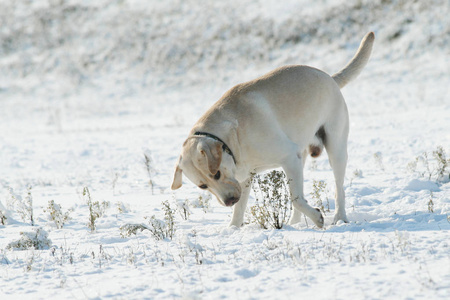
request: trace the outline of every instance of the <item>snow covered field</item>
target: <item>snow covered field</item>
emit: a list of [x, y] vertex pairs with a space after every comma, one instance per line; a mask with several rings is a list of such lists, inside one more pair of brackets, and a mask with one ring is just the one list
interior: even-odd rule
[[[450, 159], [450, 2], [446, 0], [422, 1], [241, 0], [225, 1], [170, 0], [86, 1], [0, 1], [0, 299], [339, 299], [450, 299], [450, 166], [444, 168], [435, 157], [440, 145]], [[284, 64], [307, 64], [334, 74], [354, 55], [363, 35], [374, 30], [376, 39], [371, 59], [359, 78], [343, 89], [350, 115], [349, 158], [345, 186], [349, 224], [331, 225], [334, 207], [333, 176], [325, 153], [315, 161], [308, 160], [305, 170], [305, 195], [312, 204], [313, 181], [325, 180], [323, 199], [330, 199], [324, 230], [305, 222], [279, 230], [263, 229], [252, 223], [240, 228], [228, 228], [232, 209], [223, 207], [188, 181], [176, 193], [170, 190], [173, 168], [184, 140], [193, 123], [229, 88]], [[165, 218], [164, 200], [174, 211], [174, 235], [160, 240], [148, 229], [129, 235], [119, 228], [127, 224], [149, 224]], [[49, 205], [51, 201], [70, 217], [62, 227], [51, 219]], [[37, 236], [38, 249], [23, 246], [25, 234]], [[88, 201], [100, 213], [92, 232]], [[190, 214], [185, 220], [181, 206], [187, 202]]]

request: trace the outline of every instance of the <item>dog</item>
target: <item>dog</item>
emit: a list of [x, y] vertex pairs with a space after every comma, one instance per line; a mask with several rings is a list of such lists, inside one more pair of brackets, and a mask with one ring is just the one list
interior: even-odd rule
[[325, 146], [334, 177], [336, 188], [336, 206], [333, 224], [339, 221], [348, 222], [345, 209], [345, 196], [343, 186], [347, 161], [347, 143], [349, 128], [349, 118], [346, 104], [340, 90], [349, 82], [357, 77], [369, 60], [375, 36], [373, 32], [369, 32], [363, 39], [355, 55], [343, 69], [331, 76], [318, 69], [302, 65], [284, 66], [249, 82], [236, 85], [225, 93], [194, 125], [183, 145], [181, 154], [178, 159], [171, 188], [175, 190], [182, 186], [182, 173], [202, 190], [207, 190], [216, 196], [220, 204], [234, 207], [230, 226], [242, 226], [251, 186], [251, 174], [281, 167], [286, 175], [294, 210], [289, 221], [290, 225], [299, 222], [302, 213], [312, 220], [317, 227], [322, 228], [324, 224], [324, 219], [319, 209], [311, 207], [305, 199], [303, 191], [303, 169], [307, 156], [318, 157]]

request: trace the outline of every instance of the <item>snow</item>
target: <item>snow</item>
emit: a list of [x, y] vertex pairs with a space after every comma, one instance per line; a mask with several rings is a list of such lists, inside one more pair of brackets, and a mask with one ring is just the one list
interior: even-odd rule
[[[450, 158], [450, 34], [449, 1], [279, 1], [140, 1], [19, 1], [0, 2], [0, 212], [0, 258], [0, 299], [84, 299], [285, 299], [303, 298], [326, 299], [450, 299], [450, 179], [436, 177], [438, 163], [432, 153], [441, 145]], [[170, 191], [173, 168], [184, 140], [193, 123], [229, 88], [284, 64], [307, 64], [334, 74], [353, 56], [362, 37], [370, 30], [377, 34], [372, 57], [359, 77], [343, 89], [350, 115], [349, 159], [345, 184], [347, 213], [351, 223], [331, 225], [334, 207], [333, 177], [326, 154], [305, 165], [305, 194], [309, 200], [314, 180], [324, 180], [331, 211], [325, 214], [325, 229], [315, 228], [309, 220], [278, 230], [265, 230], [252, 223], [240, 228], [228, 227], [231, 211], [186, 180], [180, 190]], [[148, 228], [122, 238], [120, 227], [130, 223], [149, 226], [152, 215], [164, 225], [163, 200], [180, 211], [187, 201], [190, 214], [186, 220], [176, 211], [174, 238], [157, 239]], [[96, 230], [91, 233], [85, 187], [90, 191], [92, 202], [108, 202], [103, 215], [96, 220]], [[71, 216], [59, 230], [47, 209], [53, 199], [60, 213]], [[27, 238], [46, 246], [41, 249], [7, 247]], [[35, 226], [31, 226], [27, 206], [31, 200]], [[144, 154], [152, 159], [149, 175]]]

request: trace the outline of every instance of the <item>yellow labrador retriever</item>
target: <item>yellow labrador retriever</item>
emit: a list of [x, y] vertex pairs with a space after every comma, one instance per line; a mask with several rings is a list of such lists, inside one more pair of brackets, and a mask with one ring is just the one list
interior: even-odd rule
[[182, 173], [201, 189], [207, 190], [214, 194], [222, 205], [229, 206], [235, 205], [230, 225], [242, 226], [250, 189], [252, 173], [278, 167], [283, 169], [290, 180], [289, 185], [294, 211], [290, 220], [290, 224], [298, 223], [302, 212], [311, 219], [317, 227], [323, 227], [324, 219], [319, 209], [311, 207], [304, 198], [303, 189], [303, 167], [308, 153], [313, 157], [319, 156], [325, 146], [334, 175], [336, 187], [336, 208], [334, 223], [340, 220], [348, 222], [345, 210], [345, 198], [343, 186], [347, 159], [347, 141], [349, 129], [349, 119], [346, 105], [340, 89], [357, 76], [368, 62], [374, 40], [374, 33], [370, 32], [363, 39], [357, 52], [350, 62], [340, 71], [332, 76], [312, 67], [298, 65], [281, 67], [254, 80], [237, 85], [225, 93], [200, 119], [194, 126], [184, 144], [175, 171], [172, 189], [179, 189], [182, 185]]

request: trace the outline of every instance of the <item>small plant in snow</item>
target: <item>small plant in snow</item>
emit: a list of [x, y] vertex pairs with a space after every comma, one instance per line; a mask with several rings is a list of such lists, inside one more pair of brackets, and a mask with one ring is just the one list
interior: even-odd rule
[[168, 202], [167, 200], [162, 203], [163, 205], [163, 209], [165, 213], [164, 221], [165, 221], [167, 228], [168, 237], [171, 239], [173, 238], [175, 231], [175, 209], [171, 208], [169, 201]]
[[327, 203], [327, 210], [329, 213], [330, 209], [328, 196], [327, 198], [325, 190], [326, 188], [326, 184], [325, 182], [321, 180], [319, 181], [313, 180], [313, 192], [310, 193], [312, 197], [315, 201], [315, 205], [325, 214], [325, 208], [322, 199], [322, 193], [326, 199]]
[[46, 209], [43, 210], [48, 213], [49, 213], [49, 220], [53, 221], [58, 229], [62, 229], [65, 223], [71, 219], [70, 214], [72, 210], [70, 209], [64, 213], [63, 213], [60, 205], [54, 202], [54, 200], [50, 200]]
[[24, 210], [23, 212], [26, 217], [24, 217], [25, 220], [27, 216], [30, 221], [30, 223], [33, 227], [35, 225], [34, 220], [33, 202], [33, 198], [31, 192], [32, 187], [30, 185], [27, 189], [27, 195], [25, 198], [25, 205]]
[[168, 238], [172, 239], [174, 234], [174, 230], [169, 229], [169, 226], [163, 221], [159, 219], [157, 219], [154, 215], [150, 217], [145, 217], [148, 221], [150, 226], [147, 227], [149, 228], [144, 228], [149, 230], [157, 240], [162, 240]]
[[362, 170], [358, 169], [356, 169], [352, 172], [350, 180], [350, 187], [352, 184], [353, 180], [357, 178], [361, 178], [363, 177], [363, 173]]
[[[414, 160], [414, 161], [409, 162], [407, 166], [407, 170], [412, 173], [418, 172], [420, 176], [425, 177], [426, 172], [427, 173], [429, 174], [429, 180], [431, 177], [431, 172], [429, 166], [428, 158], [428, 154], [425, 152], [421, 155], [417, 156]], [[416, 168], [418, 168], [419, 164], [422, 164], [425, 170], [420, 171]]]
[[126, 205], [122, 202], [118, 201], [117, 203], [116, 201], [116, 208], [118, 213], [121, 214], [126, 213], [130, 210], [129, 209], [128, 205]]
[[6, 222], [7, 218], [4, 212], [0, 210], [0, 224], [2, 225], [6, 225]]
[[260, 175], [252, 174], [252, 188], [255, 194], [256, 201], [254, 206], [250, 207], [250, 216], [251, 222], [258, 224], [263, 228], [267, 229], [270, 227], [277, 229], [281, 229], [287, 222], [290, 216], [292, 208], [292, 204], [290, 200], [290, 193], [287, 184], [284, 172], [275, 170], [262, 176]]
[[143, 224], [125, 224], [119, 228], [120, 232], [120, 233], [123, 238], [128, 237], [132, 235], [136, 235], [138, 231], [142, 232], [144, 230], [150, 230], [150, 229], [147, 225]]
[[181, 216], [184, 220], [188, 220], [191, 213], [189, 205], [189, 201], [187, 200], [183, 201], [178, 201], [177, 204], [177, 210], [180, 214]]
[[168, 233], [167, 226], [164, 221], [157, 219], [154, 215], [150, 217], [145, 217], [148, 221], [150, 226], [148, 228], [153, 235], [157, 240], [162, 240], [168, 237]]
[[12, 188], [9, 188], [9, 193], [10, 191], [12, 205], [10, 206], [14, 207], [21, 217], [24, 222], [25, 222], [29, 221], [32, 226], [35, 226], [34, 219], [33, 202], [33, 198], [31, 192], [32, 187], [31, 186], [27, 188], [27, 194], [24, 199], [19, 195], [17, 195], [14, 193]]
[[431, 190], [430, 192], [430, 196], [429, 200], [427, 204], [428, 208], [428, 210], [430, 213], [434, 213], [434, 209], [433, 194]]
[[84, 197], [89, 209], [89, 221], [87, 225], [91, 230], [91, 232], [95, 231], [96, 227], [95, 223], [97, 219], [103, 216], [106, 210], [109, 206], [109, 202], [103, 201], [101, 204], [97, 201], [93, 202], [91, 198], [90, 192], [88, 188], [84, 186], [83, 193], [83, 197]]
[[171, 208], [169, 201], [165, 200], [167, 201], [162, 202], [164, 212], [165, 212], [164, 220], [157, 219], [154, 215], [150, 217], [146, 217], [149, 223], [148, 228], [143, 228], [150, 230], [150, 231], [156, 239], [161, 240], [168, 238], [173, 239], [176, 230], [175, 225], [175, 209]]
[[433, 178], [437, 181], [446, 181], [450, 180], [450, 158], [447, 158], [445, 151], [442, 146], [438, 146], [437, 149], [431, 152], [431, 155], [434, 159], [436, 163], [433, 165], [430, 164], [430, 155], [426, 152], [422, 153], [422, 155], [417, 156], [414, 161], [408, 163], [407, 168], [410, 172], [415, 173], [417, 172], [420, 176], [428, 178], [429, 181]]
[[396, 245], [400, 250], [402, 254], [405, 253], [407, 253], [410, 249], [411, 243], [409, 240], [409, 233], [405, 231], [404, 232], [400, 232], [396, 230], [395, 233], [396, 239], [397, 237], [397, 245]]
[[383, 171], [386, 169], [384, 167], [382, 153], [380, 152], [376, 152], [378, 153], [374, 153], [373, 157], [375, 161], [375, 162], [379, 168]]
[[362, 170], [358, 169], [355, 169], [353, 172], [353, 177], [358, 178], [362, 178], [363, 176]]
[[153, 195], [154, 193], [154, 187], [153, 174], [155, 173], [155, 169], [153, 166], [153, 160], [151, 154], [152, 153], [148, 150], [144, 152], [144, 161], [145, 165], [149, 178], [149, 184], [151, 188], [152, 192]]
[[21, 250], [32, 249], [38, 250], [49, 249], [52, 243], [48, 237], [48, 233], [44, 230], [40, 228], [36, 228], [31, 232], [20, 232], [21, 238], [8, 244], [6, 248], [9, 249]]
[[447, 158], [446, 155], [445, 151], [442, 146], [438, 146], [436, 150], [434, 151], [433, 152], [433, 157], [436, 159], [437, 163], [436, 172], [437, 180], [450, 180], [450, 158]]
[[117, 194], [115, 192], [115, 190], [119, 176], [119, 175], [116, 171], [113, 176], [112, 183], [113, 195]]
[[199, 196], [192, 204], [193, 207], [196, 208], [202, 208], [205, 214], [206, 213], [210, 211], [211, 211], [210, 204], [211, 198], [211, 194], [202, 194], [204, 195], [199, 195]]
[[140, 224], [126, 224], [120, 227], [120, 233], [122, 237], [127, 237], [132, 235], [136, 235], [140, 231], [149, 230], [157, 240], [162, 240], [168, 238], [173, 239], [174, 234], [176, 229], [175, 226], [175, 214], [176, 210], [171, 207], [169, 201], [165, 200], [167, 201], [162, 202], [163, 208], [164, 214], [165, 212], [164, 220], [157, 219], [154, 215], [150, 217], [145, 217], [148, 221], [150, 225]]

